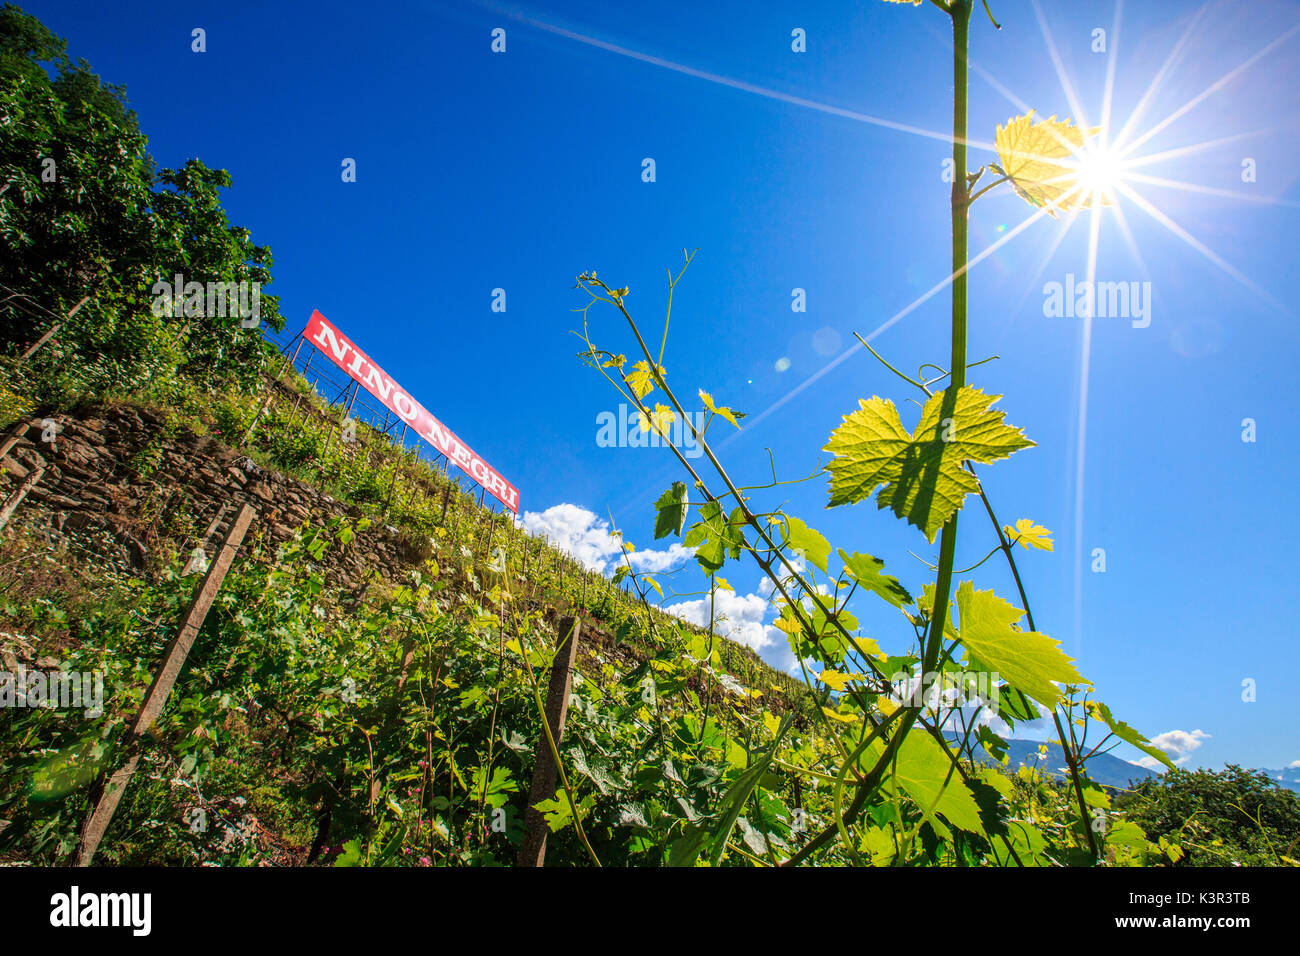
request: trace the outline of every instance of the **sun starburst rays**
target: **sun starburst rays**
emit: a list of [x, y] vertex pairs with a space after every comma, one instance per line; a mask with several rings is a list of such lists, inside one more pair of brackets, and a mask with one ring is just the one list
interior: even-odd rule
[[[1063, 97], [1083, 136], [1052, 156], [1028, 156], [1059, 166], [1060, 174], [1045, 181], [1055, 187], [1056, 208], [1049, 202], [968, 260], [968, 272], [1047, 215], [1064, 213], [1030, 283], [1035, 284], [1065, 241], [1065, 236], [1085, 208], [1089, 213], [1086, 278], [1094, 280], [1103, 250], [1103, 220], [1113, 223], [1131, 260], [1144, 276], [1149, 272], [1124, 206], [1132, 205], [1182, 244], [1275, 308], [1283, 307], [1260, 286], [1178, 222], [1138, 189], [1139, 185], [1181, 196], [1202, 196], [1257, 205], [1297, 206], [1292, 202], [1186, 181], [1161, 167], [1238, 142], [1255, 139], [1273, 130], [1251, 129], [1155, 150], [1146, 148], [1160, 137], [1185, 126], [1186, 117], [1300, 32], [1300, 23], [1291, 26], [1191, 98], [1152, 123], [1149, 119], [1173, 75], [1187, 59], [1193, 39], [1204, 28], [1215, 5], [1207, 2], [1192, 12], [1146, 88], [1115, 133], [1114, 114], [1119, 66], [1118, 50], [1125, 0], [1116, 0], [1109, 38], [1111, 42], [1096, 129], [1089, 129], [1085, 105], [1067, 71], [1040, 0], [1033, 0], [1033, 9]], [[718, 86], [820, 113], [928, 140], [950, 142], [950, 135], [885, 117], [847, 109], [682, 64], [577, 32], [513, 10], [505, 15], [553, 35]], [[1081, 632], [1083, 532], [1088, 390], [1092, 352], [1092, 322], [1086, 317], [1080, 330], [1079, 388], [1074, 453], [1075, 607], [1076, 645]], [[746, 429], [727, 441], [741, 440], [803, 391], [858, 352], [856, 347], [837, 356], [746, 422]], [[905, 318], [953, 282], [950, 274], [879, 325], [866, 339], [872, 340]], [[1033, 112], [1029, 105], [989, 71], [970, 59], [971, 70], [1024, 115]], [[971, 138], [965, 144], [973, 150], [997, 153], [996, 143]], [[502, 11], [492, 0], [479, 0]]]

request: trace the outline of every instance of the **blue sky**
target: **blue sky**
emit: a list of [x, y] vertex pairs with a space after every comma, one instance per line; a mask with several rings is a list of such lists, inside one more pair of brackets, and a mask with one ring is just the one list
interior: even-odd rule
[[[702, 387], [755, 422], [722, 447], [729, 472], [744, 484], [768, 480], [768, 448], [783, 480], [814, 473], [828, 436], [861, 397], [891, 397], [914, 426], [913, 393], [861, 348], [828, 370], [860, 332], [882, 353], [904, 371], [948, 360], [948, 289], [916, 303], [948, 274], [948, 187], [941, 177], [951, 119], [951, 42], [947, 18], [931, 5], [662, 2], [630, 9], [608, 4], [95, 4], [26, 3], [107, 81], [125, 84], [160, 166], [196, 156], [233, 174], [226, 209], [275, 254], [274, 286], [292, 333], [318, 308], [522, 491], [522, 510], [595, 561], [609, 513], [637, 546], [652, 548], [652, 501], [680, 474], [667, 449], [597, 447], [597, 415], [621, 399], [577, 358], [574, 276], [588, 268], [631, 291], [626, 304], [657, 343], [667, 291], [665, 267], [679, 267], [684, 246], [701, 250], [676, 292], [665, 367], [684, 396]], [[1125, 197], [1096, 217], [1096, 279], [1150, 284], [1149, 326], [1100, 316], [1091, 323], [1082, 468], [1078, 459], [1084, 320], [1044, 315], [1044, 284], [1087, 275], [1092, 214], [1034, 221], [971, 270], [970, 359], [1001, 356], [970, 374], [1039, 445], [981, 472], [1003, 523], [1026, 517], [1053, 530], [1056, 549], [1019, 558], [1039, 628], [1060, 639], [1120, 718], [1166, 740], [1189, 765], [1285, 766], [1298, 759], [1295, 601], [1297, 337], [1289, 280], [1296, 276], [1300, 5], [1279, 0], [1236, 3], [995, 1], [1000, 33], [978, 9], [972, 21], [971, 168], [990, 161], [995, 126], [1030, 108], [1099, 125], [1113, 69], [1112, 131], [1142, 106], [1131, 131], [1155, 130], [1133, 155], [1157, 157], [1130, 184], [1152, 211]], [[828, 511], [821, 477], [772, 497], [843, 548], [873, 553], [917, 591], [938, 548], [871, 503]], [[723, 570], [738, 592], [733, 615], [768, 659], [784, 668], [794, 660], [764, 616], [754, 567]], [[972, 209], [971, 256], [1009, 236], [1035, 211], [1004, 185]], [[994, 543], [977, 501], [964, 512], [957, 567], [975, 564]], [[868, 634], [893, 653], [907, 643], [894, 618], [867, 604], [856, 609]], [[616, 312], [592, 311], [596, 344], [629, 355], [635, 345]], [[969, 576], [1010, 599], [1015, 585], [993, 560]], [[690, 563], [665, 581], [688, 596], [704, 584]], [[191, 52], [193, 28], [206, 30], [207, 53]], [[341, 181], [342, 159], [356, 159], [357, 182]], [[492, 53], [490, 32], [506, 30], [506, 52]], [[506, 312], [490, 311], [494, 288], [506, 289]], [[791, 51], [792, 29], [806, 31], [807, 52]], [[807, 312], [791, 311], [794, 288], [805, 289]], [[644, 158], [655, 159], [656, 182], [641, 181]], [[1106, 572], [1092, 572], [1093, 549], [1105, 549]], [[1256, 421], [1256, 441], [1242, 441], [1245, 418]], [[1106, 30], [1106, 52], [1093, 52], [1095, 29]], [[1243, 680], [1254, 680], [1256, 701], [1243, 702]]]

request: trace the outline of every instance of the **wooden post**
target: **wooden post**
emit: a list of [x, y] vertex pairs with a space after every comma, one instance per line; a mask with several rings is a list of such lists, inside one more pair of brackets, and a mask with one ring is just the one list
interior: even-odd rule
[[3, 460], [17, 443], [25, 437], [31, 426], [28, 422], [19, 422], [11, 430], [0, 447], [0, 460]]
[[394, 468], [393, 477], [384, 507], [384, 515], [387, 517], [394, 495], [401, 463], [401, 459], [394, 460]]
[[[287, 355], [285, 360], [270, 387], [265, 401], [256, 414], [238, 447], [244, 447], [251, 438], [256, 425], [269, 406], [273, 398], [279, 382], [287, 368], [294, 359]], [[298, 345], [299, 350], [302, 344], [301, 340]], [[294, 351], [295, 358], [298, 351]]]
[[[336, 423], [331, 425], [331, 429], [328, 437], [326, 445], [322, 453], [322, 459], [327, 455], [332, 445], [334, 437], [336, 431], [341, 431], [347, 419], [347, 408], [344, 406], [340, 420]], [[335, 401], [340, 401], [350, 386], [350, 383], [338, 397]]]
[[64, 320], [55, 324], [20, 356], [19, 362], [23, 362], [29, 359], [51, 339], [61, 327], [64, 321], [72, 318], [89, 300], [88, 296], [82, 298], [68, 313]]
[[[208, 543], [229, 508], [229, 504], [223, 504], [205, 532], [199, 544], [195, 550], [203, 552], [205, 556]], [[193, 551], [180, 573], [182, 577], [191, 573], [197, 563]]]
[[[544, 865], [546, 844], [549, 828], [542, 813], [534, 808], [536, 803], [553, 798], [556, 792], [557, 769], [545, 731], [539, 737], [534, 771], [525, 819], [526, 830], [521, 846], [518, 863], [522, 867], [539, 867]], [[572, 668], [575, 660], [579, 633], [579, 620], [575, 617], [560, 618], [560, 642], [553, 663], [545, 709], [547, 722], [558, 752], [564, 729], [569, 701]]]
[[29, 492], [40, 480], [44, 473], [46, 465], [43, 460], [38, 460], [37, 464], [27, 475], [15, 491], [11, 493], [0, 508], [0, 532], [6, 527], [13, 514]]
[[185, 662], [191, 648], [231, 565], [255, 512], [252, 506], [245, 503], [235, 518], [195, 595], [182, 627], [166, 648], [162, 662], [144, 698], [139, 711], [127, 733], [125, 743], [128, 759], [107, 781], [101, 776], [91, 792], [91, 807], [83, 823], [73, 861], [74, 866], [89, 866], [140, 759], [140, 745], [144, 735], [160, 714]]

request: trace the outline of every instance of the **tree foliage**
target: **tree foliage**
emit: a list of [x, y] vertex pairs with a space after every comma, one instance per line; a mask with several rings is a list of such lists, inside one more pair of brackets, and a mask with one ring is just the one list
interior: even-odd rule
[[[253, 244], [248, 230], [230, 225], [218, 193], [232, 184], [229, 174], [192, 158], [179, 169], [156, 169], [122, 87], [102, 83], [85, 61], [71, 62], [65, 41], [10, 3], [0, 13], [0, 190], [0, 283], [6, 287], [0, 312], [0, 347], [11, 353], [28, 345], [85, 296], [89, 302], [57, 333], [57, 347], [38, 357], [38, 363], [58, 363], [59, 375], [35, 375], [30, 381], [49, 401], [112, 384], [120, 388], [182, 374], [203, 379], [254, 382], [267, 357], [259, 329], [241, 327], [239, 316], [156, 314], [152, 289], [157, 281], [222, 282], [270, 284], [270, 249]], [[274, 296], [260, 295], [260, 319], [278, 330], [284, 325]]]
[[1163, 839], [1179, 844], [1187, 855], [1177, 862], [1188, 866], [1276, 866], [1295, 860], [1300, 849], [1300, 796], [1276, 783], [1262, 772], [1247, 770], [1231, 764], [1221, 771], [1172, 769], [1161, 777], [1145, 779], [1133, 792], [1116, 802], [1132, 822], [1138, 824], [1152, 841]]

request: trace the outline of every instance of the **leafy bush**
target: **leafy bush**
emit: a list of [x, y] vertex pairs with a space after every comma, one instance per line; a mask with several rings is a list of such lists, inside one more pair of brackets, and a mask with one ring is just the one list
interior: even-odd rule
[[1122, 796], [1118, 802], [1132, 821], [1141, 826], [1151, 840], [1174, 844], [1182, 849], [1172, 860], [1184, 866], [1257, 866], [1298, 865], [1300, 841], [1300, 797], [1259, 771], [1250, 771], [1231, 764], [1221, 771], [1172, 769], [1160, 777], [1142, 781], [1131, 794]]

